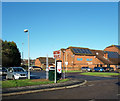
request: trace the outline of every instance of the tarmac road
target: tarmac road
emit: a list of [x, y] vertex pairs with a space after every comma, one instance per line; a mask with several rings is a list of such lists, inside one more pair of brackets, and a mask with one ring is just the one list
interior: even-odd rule
[[[88, 83], [82, 86], [76, 87], [77, 88], [66, 89], [51, 91], [45, 91], [37, 93], [28, 94], [22, 95], [11, 96], [7, 97], [3, 97], [3, 99], [93, 99], [91, 100], [96, 99], [118, 99], [118, 98], [120, 95], [118, 92], [118, 86], [119, 88], [118, 79], [116, 78], [100, 78], [102, 79], [95, 77], [97, 78], [96, 80], [93, 76], [93, 80], [91, 76], [86, 76], [83, 78], [88, 78]], [[75, 77], [81, 79], [78, 74], [79, 73], [73, 73], [71, 74], [67, 74], [68, 77]]]
[[104, 77], [94, 76], [80, 75], [80, 73], [67, 73], [66, 76], [68, 78], [72, 78], [81, 79], [89, 81], [104, 80], [115, 79], [118, 79], [118, 77]]
[[3, 99], [118, 99], [119, 96], [118, 91], [117, 79], [114, 79], [110, 80], [90, 81], [86, 84], [82, 86], [70, 89], [57, 90], [53, 91], [45, 91], [37, 93], [28, 94], [22, 95], [11, 96], [7, 97], [3, 97]]

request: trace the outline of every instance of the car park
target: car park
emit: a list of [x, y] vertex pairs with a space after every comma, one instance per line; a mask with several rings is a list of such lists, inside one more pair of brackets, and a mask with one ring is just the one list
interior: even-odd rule
[[21, 67], [9, 67], [7, 71], [6, 79], [14, 79], [12, 80], [16, 79], [27, 78], [27, 71]]
[[92, 69], [88, 67], [82, 67], [81, 70], [83, 72], [92, 72]]
[[32, 66], [28, 68], [31, 70], [37, 70], [35, 71], [40, 70], [44, 70], [40, 67], [36, 66]]
[[104, 69], [101, 67], [94, 67], [94, 71], [97, 72], [104, 72]]

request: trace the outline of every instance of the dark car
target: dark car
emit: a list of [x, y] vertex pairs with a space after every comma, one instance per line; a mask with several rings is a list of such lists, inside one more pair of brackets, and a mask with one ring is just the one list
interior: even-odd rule
[[112, 67], [103, 67], [104, 71], [107, 72], [114, 71], [114, 68]]
[[103, 72], [104, 71], [103, 67], [94, 67], [94, 71], [97, 72]]
[[110, 71], [114, 71], [114, 68], [112, 67], [110, 67]]
[[81, 70], [83, 72], [92, 72], [92, 69], [88, 67], [82, 67]]
[[7, 68], [3, 67], [1, 68], [0, 69], [0, 75], [7, 75]]

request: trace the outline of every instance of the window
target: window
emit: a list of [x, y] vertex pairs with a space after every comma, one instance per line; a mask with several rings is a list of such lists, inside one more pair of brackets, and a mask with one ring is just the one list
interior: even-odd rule
[[86, 61], [92, 61], [92, 58], [87, 58]]
[[13, 72], [12, 68], [10, 68], [9, 67], [8, 72]]
[[25, 71], [21, 68], [14, 68], [14, 72], [23, 72]]
[[77, 58], [77, 61], [82, 61], [82, 58]]

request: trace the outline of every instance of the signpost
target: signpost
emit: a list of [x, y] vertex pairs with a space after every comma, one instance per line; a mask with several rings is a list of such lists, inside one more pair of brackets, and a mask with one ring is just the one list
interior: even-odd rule
[[59, 65], [58, 66], [58, 68], [60, 69], [57, 71], [61, 72], [60, 68], [59, 68], [60, 66], [59, 62], [58, 64], [57, 64], [56, 64], [56, 58], [60, 58], [61, 54], [61, 51], [59, 49], [58, 51], [54, 51], [53, 54], [54, 59], [55, 58], [55, 80], [54, 82], [56, 83], [56, 68], [57, 66], [56, 65]]
[[57, 62], [57, 71], [58, 73], [62, 73], [62, 67], [61, 69], [62, 65], [61, 67], [61, 62]]
[[56, 58], [60, 58], [61, 56], [61, 51], [59, 49], [58, 51], [54, 51], [53, 53], [53, 57]]

